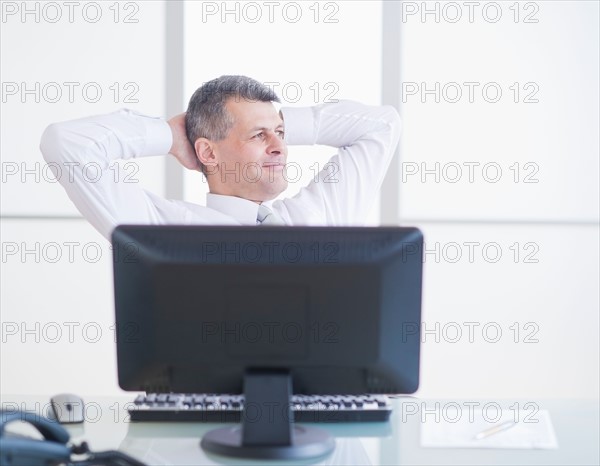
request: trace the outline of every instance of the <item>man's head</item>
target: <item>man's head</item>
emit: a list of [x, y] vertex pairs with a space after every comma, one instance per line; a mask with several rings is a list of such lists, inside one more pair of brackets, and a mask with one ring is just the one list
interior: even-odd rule
[[245, 76], [223, 76], [204, 84], [195, 92], [190, 100], [186, 116], [186, 127], [187, 135], [205, 172], [211, 193], [231, 195], [259, 202], [274, 199], [288, 186], [284, 176], [284, 168], [287, 157], [287, 147], [283, 139], [283, 122], [272, 102], [279, 102], [277, 95], [265, 85]]

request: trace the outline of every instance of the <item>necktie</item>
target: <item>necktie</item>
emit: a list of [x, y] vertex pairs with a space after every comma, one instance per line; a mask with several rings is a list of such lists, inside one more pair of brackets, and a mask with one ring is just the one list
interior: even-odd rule
[[276, 213], [266, 206], [261, 204], [258, 209], [257, 219], [260, 225], [285, 225], [285, 223], [281, 217]]

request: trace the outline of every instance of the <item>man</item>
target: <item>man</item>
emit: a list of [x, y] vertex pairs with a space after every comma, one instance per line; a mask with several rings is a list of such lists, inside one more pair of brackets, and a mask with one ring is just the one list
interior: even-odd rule
[[[186, 113], [166, 121], [123, 110], [114, 113], [50, 125], [43, 134], [40, 147], [47, 163], [63, 168], [70, 176], [57, 177], [73, 202], [90, 223], [108, 238], [117, 224], [212, 224], [233, 225], [278, 224], [297, 225], [352, 225], [361, 224], [373, 203], [398, 142], [400, 127], [399, 116], [393, 107], [372, 107], [349, 101], [302, 108], [283, 108], [278, 113], [273, 103], [280, 101], [269, 88], [245, 76], [223, 76], [203, 85], [192, 96]], [[115, 180], [109, 166], [117, 159], [127, 159], [168, 153], [173, 154], [185, 168], [205, 172], [209, 188], [206, 206], [175, 200], [167, 200], [124, 180]], [[285, 168], [288, 144], [322, 144], [338, 148], [337, 153], [313, 181], [292, 198], [272, 201], [287, 188]], [[90, 180], [83, 167], [92, 162], [104, 171], [99, 179]]]

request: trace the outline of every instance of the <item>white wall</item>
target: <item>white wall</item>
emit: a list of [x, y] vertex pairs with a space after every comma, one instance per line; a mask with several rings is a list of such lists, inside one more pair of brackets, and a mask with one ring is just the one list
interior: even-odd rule
[[[1, 196], [1, 237], [2, 247], [0, 309], [2, 325], [2, 350], [0, 356], [0, 392], [5, 393], [37, 393], [47, 395], [63, 390], [81, 394], [117, 392], [116, 365], [110, 327], [113, 321], [112, 276], [109, 244], [82, 219], [46, 166], [38, 147], [42, 132], [49, 123], [117, 110], [125, 106], [152, 115], [164, 115], [165, 88], [164, 2], [70, 2], [35, 2], [2, 2], [1, 37], [2, 124], [0, 137], [2, 173]], [[136, 173], [131, 165], [116, 174], [135, 180], [159, 194], [164, 191], [164, 159], [159, 157], [141, 161]], [[96, 329], [101, 331], [101, 338], [96, 342]]]
[[[49, 220], [45, 219], [4, 219], [0, 229], [4, 251], [2, 260], [0, 305], [2, 310], [1, 392], [13, 394], [39, 394], [48, 395], [65, 392], [86, 394], [111, 394], [119, 391], [117, 387], [111, 252], [107, 241], [82, 219]], [[18, 250], [13, 255], [13, 244]], [[65, 242], [75, 243], [68, 247]]]
[[[3, 215], [77, 215], [76, 210], [45, 165], [38, 147], [41, 134], [49, 123], [113, 111], [125, 107], [153, 115], [162, 115], [164, 111], [164, 67], [163, 2], [128, 2], [117, 4], [84, 2], [72, 7], [72, 17], [67, 2], [36, 2], [3, 2], [1, 24], [2, 137], [0, 142], [2, 167], [2, 190], [1, 211]], [[162, 192], [162, 159], [151, 159], [142, 163], [134, 178], [158, 192]]]
[[[404, 4], [404, 17], [398, 19], [402, 30], [402, 110], [405, 130], [401, 145], [402, 161], [401, 167], [400, 213], [404, 219], [418, 219], [598, 222], [599, 218], [599, 82], [598, 2], [576, 1], [500, 2], [500, 9], [481, 6], [474, 10], [473, 23], [469, 22], [467, 7], [461, 8], [463, 18], [452, 24], [457, 9], [440, 7], [444, 2], [428, 2], [430, 11], [439, 6], [439, 24], [434, 15], [409, 14], [411, 1]], [[490, 23], [498, 10], [502, 15], [496, 23]], [[514, 22], [517, 9], [520, 22]]]
[[[534, 2], [480, 2], [470, 8], [467, 2], [404, 2], [397, 19], [401, 30], [401, 111], [405, 128], [400, 146], [398, 223], [422, 227], [425, 237], [426, 254], [424, 284], [422, 384], [418, 395], [425, 397], [597, 397], [599, 392], [599, 289], [599, 75], [599, 2], [573, 1], [542, 1]], [[495, 330], [502, 332], [497, 342]]]
[[[600, 240], [597, 226], [497, 224], [418, 223], [425, 235], [424, 292], [422, 334], [422, 382], [419, 396], [431, 398], [530, 398], [594, 398], [598, 397], [599, 332], [598, 261]], [[466, 243], [472, 243], [472, 255], [467, 247]]]

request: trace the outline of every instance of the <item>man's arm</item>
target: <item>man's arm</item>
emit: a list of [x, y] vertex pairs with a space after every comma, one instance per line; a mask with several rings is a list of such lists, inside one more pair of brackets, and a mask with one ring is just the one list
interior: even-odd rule
[[186, 137], [183, 141], [177, 135], [179, 120], [168, 123], [161, 119], [143, 116], [129, 110], [121, 110], [114, 113], [53, 124], [46, 129], [41, 139], [40, 148], [46, 161], [52, 167], [58, 167], [61, 171], [60, 182], [75, 205], [85, 218], [107, 238], [118, 223], [164, 223], [168, 221], [176, 221], [183, 212], [179, 212], [176, 206], [144, 190], [137, 181], [124, 179], [122, 171], [115, 171], [115, 161], [119, 159], [133, 159], [146, 156], [163, 155], [173, 150], [177, 158], [189, 168], [193, 165], [185, 148]]
[[167, 121], [172, 133], [172, 145], [169, 151], [185, 168], [192, 170], [201, 171], [201, 168], [193, 146], [189, 142], [186, 131], [185, 120], [186, 113], [182, 113], [174, 117]]
[[369, 106], [350, 101], [342, 101], [338, 103], [302, 108], [283, 108], [287, 143], [291, 145], [321, 144], [337, 147], [338, 151], [323, 168], [316, 179], [292, 198], [277, 202], [275, 206], [286, 212], [292, 224], [325, 225], [350, 225], [363, 224], [379, 190], [392, 158], [400, 136], [400, 118], [397, 111], [391, 106]]

